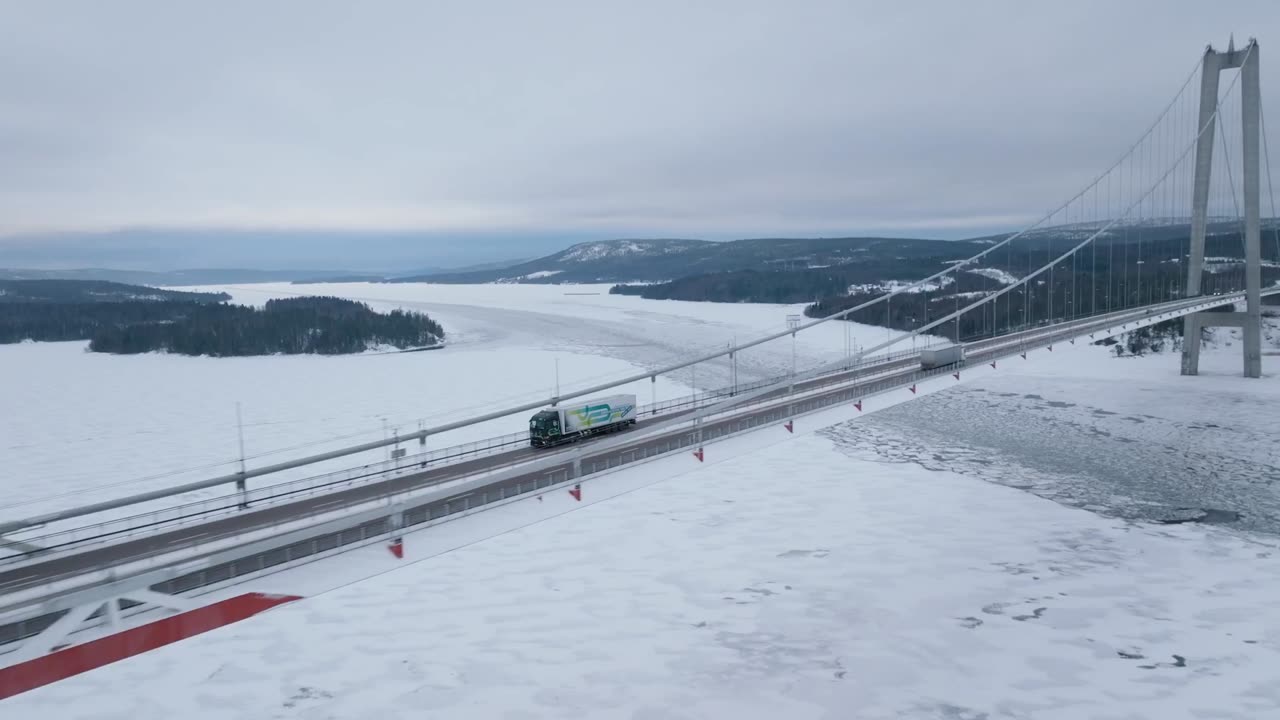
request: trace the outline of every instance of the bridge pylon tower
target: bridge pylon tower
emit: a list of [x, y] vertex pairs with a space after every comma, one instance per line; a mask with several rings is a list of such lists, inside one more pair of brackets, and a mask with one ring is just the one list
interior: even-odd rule
[[1242, 327], [1244, 377], [1261, 377], [1261, 253], [1260, 230], [1260, 137], [1261, 116], [1259, 64], [1259, 46], [1254, 38], [1242, 49], [1236, 50], [1233, 41], [1225, 52], [1215, 51], [1211, 46], [1206, 49], [1201, 68], [1201, 90], [1199, 108], [1199, 133], [1195, 153], [1190, 248], [1186, 292], [1188, 297], [1200, 295], [1208, 215], [1208, 207], [1220, 74], [1224, 70], [1240, 68], [1243, 151], [1243, 184], [1246, 308], [1244, 312], [1218, 313], [1196, 313], [1185, 316], [1181, 374], [1198, 375], [1201, 328], [1211, 326]]

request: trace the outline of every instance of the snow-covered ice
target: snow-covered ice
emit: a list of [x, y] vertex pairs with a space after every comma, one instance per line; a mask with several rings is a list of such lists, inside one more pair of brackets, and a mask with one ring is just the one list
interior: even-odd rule
[[[711, 446], [707, 465], [677, 456], [587, 482], [588, 503], [576, 504], [562, 491], [408, 536], [409, 561], [398, 568], [382, 547], [366, 548], [375, 577], [331, 589], [248, 621], [16, 697], [0, 707], [17, 717], [100, 718], [416, 718], [420, 717], [743, 718], [1262, 718], [1280, 709], [1280, 611], [1276, 537], [1222, 526], [1148, 524], [1077, 508], [945, 466], [869, 456], [859, 438], [877, 414], [846, 422], [852, 411], [843, 407], [801, 420], [798, 436], [773, 428]], [[975, 385], [1033, 387], [1049, 403], [1060, 393], [1087, 393], [1090, 410], [1165, 416], [1179, 403], [1197, 408], [1200, 422], [1273, 417], [1278, 359], [1264, 357], [1264, 380], [1240, 379], [1238, 347], [1207, 352], [1202, 378], [1180, 378], [1170, 357], [1115, 359], [1098, 347], [1064, 346], [988, 372], [917, 402], [945, 399]], [[474, 524], [523, 511], [543, 515], [489, 538], [463, 537]], [[1018, 474], [1024, 458], [995, 454], [984, 458], [994, 477]], [[242, 589], [289, 590], [284, 574]], [[1243, 410], [1235, 400], [1251, 393], [1264, 397]], [[1089, 432], [1064, 422], [1055, 432]]]
[[[532, 285], [510, 284], [476, 285], [390, 284], [351, 283], [298, 285], [280, 283], [197, 288], [227, 291], [237, 303], [260, 304], [269, 299], [303, 294], [334, 295], [365, 302], [378, 310], [404, 309], [426, 312], [444, 324], [450, 346], [485, 347], [531, 347], [549, 351], [574, 352], [606, 356], [643, 366], [656, 366], [726, 348], [729, 343], [786, 330], [786, 316], [802, 313], [807, 303], [791, 304], [710, 303], [648, 300], [633, 296], [609, 294], [610, 285]], [[738, 365], [740, 379], [775, 376], [790, 369], [791, 342], [781, 340], [742, 352]], [[802, 361], [815, 362], [838, 359], [845, 351], [843, 323], [829, 323], [798, 335], [796, 349]], [[722, 361], [695, 378], [686, 373], [676, 376], [683, 384], [703, 387], [723, 381], [727, 365]], [[849, 323], [853, 342], [862, 340], [864, 345], [885, 335], [886, 329]]]
[[[0, 393], [6, 412], [0, 414], [1, 520], [22, 517], [231, 473], [238, 469], [236, 402], [241, 402], [249, 467], [417, 430], [500, 407], [539, 401], [554, 394], [557, 362], [562, 391], [580, 388], [724, 348], [728, 343], [784, 330], [786, 315], [801, 311], [803, 305], [751, 305], [653, 301], [608, 294], [608, 285], [273, 284], [229, 286], [235, 302], [263, 305], [270, 298], [303, 294], [340, 296], [365, 301], [381, 311], [397, 308], [426, 311], [446, 327], [448, 348], [422, 353], [230, 358], [197, 358], [158, 354], [114, 356], [84, 352], [84, 342], [0, 345]], [[832, 322], [802, 334], [795, 344], [801, 368], [840, 357], [846, 350], [887, 336], [886, 330]], [[729, 384], [729, 363], [722, 360], [660, 378], [655, 387], [645, 380], [616, 390], [636, 394], [641, 403], [688, 395], [689, 387], [716, 388]], [[790, 368], [792, 343], [782, 340], [739, 353], [738, 376], [741, 383], [784, 373]], [[429, 449], [524, 431], [529, 413], [521, 413], [431, 438]], [[384, 460], [385, 452], [377, 451], [271, 477], [272, 482]], [[227, 493], [223, 487], [184, 496], [188, 501]]]
[[[1042, 350], [1028, 362], [1015, 358], [1001, 364], [1002, 371], [977, 377], [953, 389], [869, 416], [851, 440], [865, 457], [953, 471], [1026, 489], [1049, 498], [1121, 517], [1170, 522], [1200, 517], [1251, 530], [1280, 534], [1280, 494], [1272, 487], [1280, 477], [1280, 448], [1276, 420], [1280, 415], [1280, 383], [1274, 375], [1278, 359], [1264, 358], [1265, 378], [1254, 380], [1243, 379], [1238, 329], [1219, 328], [1215, 333], [1217, 347], [1203, 352], [1200, 376], [1192, 378], [1179, 375], [1180, 353], [1170, 352], [1139, 358], [1113, 356], [1101, 347], [1058, 345], [1052, 353]], [[1280, 324], [1270, 320], [1263, 329], [1270, 347], [1280, 347]]]
[[[441, 351], [384, 355], [194, 358], [157, 354], [114, 356], [83, 352], [83, 342], [0, 346], [0, 367], [25, 369], [0, 380], [0, 394], [14, 411], [0, 414], [0, 460], [5, 468], [0, 516], [5, 519], [103, 500], [236, 471], [238, 464], [236, 401], [241, 402], [249, 467], [415, 430], [506, 405], [535, 401], [552, 394], [556, 361], [566, 388], [638, 372], [638, 367], [612, 358], [514, 347], [498, 352], [463, 347]], [[441, 447], [525, 430], [529, 413], [522, 413], [432, 438], [429, 447]], [[322, 469], [334, 469], [385, 459], [385, 451], [329, 462]], [[657, 387], [659, 399], [686, 395], [688, 389], [666, 380]], [[648, 403], [652, 390], [646, 382], [626, 387]], [[225, 487], [192, 494], [191, 498], [227, 494]]]

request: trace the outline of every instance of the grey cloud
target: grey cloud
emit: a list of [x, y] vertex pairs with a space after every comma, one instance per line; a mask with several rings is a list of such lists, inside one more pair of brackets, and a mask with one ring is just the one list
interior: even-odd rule
[[[1227, 4], [1173, 1], [1039, 3], [723, 2], [272, 2], [8, 2], [0, 30], [0, 231], [105, 230], [124, 227], [397, 229], [709, 236], [893, 231], [948, 235], [1023, 222], [1065, 198], [1117, 156], [1169, 99], [1208, 41], [1221, 46], [1233, 30], [1239, 42], [1280, 25], [1280, 7], [1268, 0]], [[1280, 39], [1262, 35], [1264, 101], [1271, 117], [1280, 118], [1280, 93], [1267, 93], [1280, 73]]]

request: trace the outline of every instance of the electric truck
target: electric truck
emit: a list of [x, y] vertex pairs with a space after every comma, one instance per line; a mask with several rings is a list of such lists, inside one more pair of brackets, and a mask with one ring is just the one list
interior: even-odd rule
[[542, 410], [530, 418], [529, 425], [530, 445], [536, 448], [552, 447], [581, 440], [595, 435], [619, 431], [635, 424], [637, 420], [636, 395], [616, 395], [552, 407]]
[[951, 345], [942, 348], [926, 349], [920, 351], [921, 367], [924, 370], [936, 369], [963, 362], [965, 358], [964, 347], [960, 345]]

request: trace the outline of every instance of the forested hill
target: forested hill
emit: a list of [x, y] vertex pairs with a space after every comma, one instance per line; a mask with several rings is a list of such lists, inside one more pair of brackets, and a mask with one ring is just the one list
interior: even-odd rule
[[615, 285], [610, 294], [638, 295], [645, 298], [719, 302], [797, 303], [846, 294], [851, 286], [883, 283], [890, 280], [915, 280], [938, 271], [950, 263], [972, 254], [972, 246], [966, 243], [950, 242], [936, 245], [916, 245], [898, 255], [885, 252], [866, 253], [858, 261], [835, 264], [816, 263], [812, 266], [796, 263], [766, 270], [754, 269], [694, 274], [663, 283], [643, 285]]
[[[777, 264], [771, 269], [744, 269], [699, 273], [691, 272], [668, 282], [613, 286], [611, 293], [654, 299], [723, 302], [789, 303], [818, 302], [823, 312], [849, 308], [876, 297], [890, 289], [928, 277], [1004, 238], [994, 237], [962, 242], [908, 242], [900, 248], [888, 244], [858, 253], [851, 261]], [[1134, 288], [1176, 287], [1185, 272], [1181, 264], [1190, 229], [1184, 226], [1143, 228], [1141, 234], [1117, 231], [1103, 246], [1105, 252], [1082, 253], [1073, 268], [1080, 276], [1076, 281], [1098, 286], [1097, 277], [1127, 277]], [[958, 295], [969, 300], [1018, 280], [1032, 268], [1039, 267], [1051, 257], [1062, 254], [1081, 241], [1079, 234], [1066, 229], [1005, 247], [982, 262], [982, 266], [946, 277], [944, 285], [926, 293], [931, 303]], [[1206, 240], [1206, 257], [1219, 258], [1208, 272], [1205, 288], [1215, 285], [1215, 274], [1225, 268], [1224, 261], [1240, 255], [1241, 241], [1237, 226], [1215, 225]], [[896, 327], [914, 317], [927, 317], [924, 292], [894, 301], [895, 318], [889, 321]], [[1280, 277], [1280, 266], [1268, 265], [1263, 269], [1264, 285]], [[877, 324], [886, 322], [881, 305], [879, 321], [863, 313], [857, 320]], [[1071, 283], [1069, 275], [1059, 275], [1055, 282]]]
[[231, 298], [226, 293], [192, 293], [111, 282], [56, 279], [0, 280], [0, 344], [27, 341], [62, 341], [85, 340], [104, 328], [145, 323], [169, 322], [191, 311], [193, 307], [219, 303]]
[[360, 352], [377, 346], [410, 349], [439, 346], [444, 338], [443, 328], [424, 314], [396, 311], [380, 315], [361, 303], [331, 297], [308, 297], [272, 300], [260, 309], [223, 303], [231, 297], [223, 293], [192, 293], [106, 282], [66, 280], [0, 281], [0, 342], [90, 340], [91, 351], [123, 354], [156, 351], [193, 355], [225, 356], [308, 353], [332, 354]]
[[511, 282], [516, 283], [584, 283], [632, 281], [659, 282], [705, 273], [744, 271], [768, 272], [809, 268], [823, 268], [865, 263], [907, 261], [939, 257], [968, 257], [987, 245], [982, 242], [863, 237], [857, 238], [763, 238], [718, 242], [676, 239], [634, 240], [615, 240], [581, 243], [549, 256], [503, 268], [476, 272], [437, 274], [423, 277], [406, 277], [395, 280], [400, 282], [465, 283]]
[[179, 291], [107, 281], [56, 279], [0, 279], [0, 302], [94, 303], [114, 303], [132, 301], [180, 301], [204, 303], [215, 303], [228, 300], [232, 297], [225, 293], [206, 293]]
[[89, 347], [91, 351], [124, 354], [158, 351], [218, 357], [278, 354], [335, 354], [356, 353], [383, 345], [403, 349], [431, 347], [438, 344], [445, 335], [441, 326], [423, 314], [395, 310], [386, 314], [376, 313], [365, 304], [335, 297], [303, 297], [270, 300], [261, 308], [233, 305], [194, 305], [171, 322], [139, 323], [101, 329], [93, 335]]

